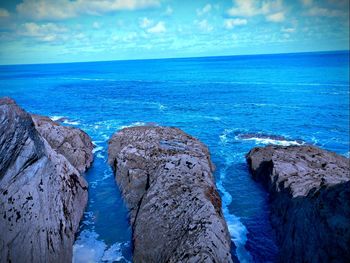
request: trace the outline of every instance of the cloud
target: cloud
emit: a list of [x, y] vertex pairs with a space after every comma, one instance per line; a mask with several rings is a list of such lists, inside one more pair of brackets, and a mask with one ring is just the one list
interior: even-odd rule
[[159, 22], [154, 26], [147, 29], [148, 34], [149, 33], [152, 33], [157, 34], [166, 32], [166, 28], [164, 23], [165, 22], [161, 21]]
[[285, 18], [284, 12], [279, 12], [269, 15], [266, 16], [266, 20], [272, 22], [282, 22], [286, 19]]
[[282, 1], [283, 0], [256, 1], [258, 0], [236, 0], [234, 1], [235, 5], [226, 12], [231, 16], [248, 17], [250, 17], [258, 15], [271, 15], [272, 13], [281, 12], [283, 8]]
[[67, 28], [51, 23], [42, 24], [40, 25], [35, 23], [29, 22], [31, 23], [24, 23], [20, 28], [18, 32], [18, 35], [34, 38], [40, 41], [46, 42], [50, 42], [61, 39], [65, 39], [66, 38], [65, 34], [68, 30]]
[[346, 13], [342, 11], [338, 10], [334, 10], [325, 8], [318, 7], [316, 6], [311, 8], [307, 11], [307, 15], [312, 16], [316, 16], [331, 17], [335, 17], [342, 16], [346, 15]]
[[168, 5], [164, 13], [165, 15], [169, 16], [173, 14], [173, 9], [169, 6]]
[[209, 13], [212, 9], [212, 8], [211, 4], [206, 4], [203, 8], [199, 9], [197, 9], [197, 15], [200, 16], [205, 15], [203, 14]]
[[234, 19], [225, 19], [224, 23], [224, 27], [227, 29], [231, 29], [235, 27], [235, 26], [239, 26], [246, 25], [247, 23], [247, 19], [244, 19], [236, 18]]
[[281, 32], [286, 33], [292, 33], [296, 31], [296, 28], [283, 28], [282, 27]]
[[301, 0], [302, 4], [305, 6], [311, 6], [313, 4], [313, 0]]
[[146, 28], [150, 27], [153, 23], [154, 22], [146, 17], [145, 17], [141, 19], [139, 23], [140, 27], [142, 28]]
[[101, 24], [98, 22], [93, 22], [92, 27], [95, 29], [97, 29], [101, 28]]
[[195, 21], [195, 22], [202, 31], [210, 32], [214, 29], [212, 25], [210, 25], [206, 19], [204, 19], [200, 21]]
[[74, 1], [66, 0], [57, 0], [53, 1], [49, 0], [25, 0], [17, 6], [16, 9], [19, 14], [23, 16], [38, 20], [57, 20], [75, 17], [81, 14], [96, 15], [101, 15], [107, 13], [115, 12], [121, 10], [133, 10], [146, 8], [160, 6], [159, 0], [78, 0]]
[[10, 16], [9, 12], [5, 9], [4, 8], [0, 8], [0, 18], [3, 17], [9, 17]]

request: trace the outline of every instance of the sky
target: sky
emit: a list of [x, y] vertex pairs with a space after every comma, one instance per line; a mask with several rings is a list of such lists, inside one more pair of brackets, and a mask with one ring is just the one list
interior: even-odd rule
[[45, 0], [0, 0], [0, 64], [54, 63], [92, 61], [141, 59], [210, 56], [283, 53], [325, 51], [349, 49], [349, 0], [266, 0], [262, 1], [252, 0], [229, 0], [223, 1], [197, 0]]

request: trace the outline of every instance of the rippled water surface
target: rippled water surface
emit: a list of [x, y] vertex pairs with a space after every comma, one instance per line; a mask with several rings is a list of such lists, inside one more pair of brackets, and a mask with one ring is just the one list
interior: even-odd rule
[[[241, 262], [272, 262], [278, 252], [273, 232], [269, 223], [267, 195], [261, 187], [250, 178], [244, 156], [254, 146], [272, 143], [286, 145], [291, 144], [310, 143], [349, 156], [349, 52], [324, 53], [180, 59], [38, 65], [0, 66], [0, 96], [11, 96], [27, 111], [50, 116], [55, 119], [63, 116], [68, 118], [65, 124], [82, 128], [91, 136], [96, 146], [94, 164], [85, 176], [89, 184], [89, 202], [74, 247], [74, 262], [131, 262], [131, 233], [125, 208], [111, 170], [107, 163], [107, 140], [114, 132], [126, 126], [142, 125], [149, 122], [178, 127], [198, 138], [209, 146], [216, 169], [215, 175], [218, 188], [223, 199], [223, 209], [235, 246], [231, 249]], [[269, 137], [264, 135], [277, 135], [281, 137]]]

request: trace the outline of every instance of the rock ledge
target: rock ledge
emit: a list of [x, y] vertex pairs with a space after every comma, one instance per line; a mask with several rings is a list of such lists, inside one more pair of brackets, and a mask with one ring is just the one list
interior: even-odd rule
[[271, 221], [276, 231], [280, 247], [280, 262], [350, 262], [350, 180], [349, 159], [339, 155], [311, 146], [292, 146], [288, 147], [272, 146], [253, 148], [248, 154], [246, 158], [254, 179], [262, 183], [270, 193], [271, 205]]
[[221, 212], [221, 199], [216, 189], [212, 173], [213, 169], [207, 147], [194, 138], [175, 128], [143, 126], [124, 129], [113, 135], [109, 142], [109, 162], [116, 174], [116, 179], [129, 209], [133, 233], [134, 257], [134, 262], [232, 262], [230, 251], [230, 238], [226, 223]]

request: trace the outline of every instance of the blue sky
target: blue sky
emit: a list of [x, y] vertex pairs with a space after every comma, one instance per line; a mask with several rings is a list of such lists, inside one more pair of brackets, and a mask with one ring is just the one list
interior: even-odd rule
[[158, 58], [276, 53], [339, 50], [349, 49], [349, 0], [325, 0], [321, 1], [311, 0], [266, 0], [262, 1], [250, 0], [216, 1], [202, 0], [192, 1], [160, 0], [12, 0], [8, 1], [0, 0], [0, 64], [43, 63]]

